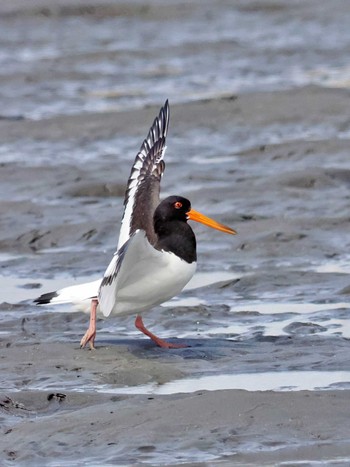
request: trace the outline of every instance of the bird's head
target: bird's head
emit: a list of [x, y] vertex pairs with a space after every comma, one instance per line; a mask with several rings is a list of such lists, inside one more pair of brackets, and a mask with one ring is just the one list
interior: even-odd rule
[[226, 233], [232, 234], [236, 234], [236, 231], [192, 209], [190, 201], [184, 197], [178, 196], [169, 196], [160, 203], [155, 212], [155, 219], [163, 221], [163, 222], [175, 220], [185, 222], [192, 220], [203, 224], [207, 226]]

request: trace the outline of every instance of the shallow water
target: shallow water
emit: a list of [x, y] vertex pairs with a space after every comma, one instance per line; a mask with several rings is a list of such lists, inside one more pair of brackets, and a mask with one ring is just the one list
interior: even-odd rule
[[152, 384], [140, 386], [121, 388], [113, 388], [105, 386], [93, 388], [98, 391], [116, 394], [161, 394], [165, 395], [183, 393], [190, 393], [203, 390], [210, 391], [233, 389], [237, 389], [249, 391], [290, 391], [315, 390], [335, 388], [344, 389], [349, 389], [350, 385], [350, 372], [344, 372], [291, 371], [287, 372], [271, 372], [247, 374], [247, 373], [213, 375], [172, 381], [162, 385]]

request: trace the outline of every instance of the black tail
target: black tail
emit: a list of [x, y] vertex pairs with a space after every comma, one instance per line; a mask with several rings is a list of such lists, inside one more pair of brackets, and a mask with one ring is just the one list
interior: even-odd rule
[[38, 305], [50, 303], [52, 299], [58, 296], [57, 292], [51, 292], [42, 295], [34, 300], [34, 303], [38, 304]]

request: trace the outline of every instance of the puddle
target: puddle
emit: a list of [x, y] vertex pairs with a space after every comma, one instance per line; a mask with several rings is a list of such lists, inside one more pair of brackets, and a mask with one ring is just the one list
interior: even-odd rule
[[346, 387], [350, 388], [350, 371], [336, 371], [332, 372], [314, 371], [289, 371], [287, 372], [242, 373], [238, 374], [226, 374], [205, 376], [198, 378], [180, 379], [160, 385], [155, 383], [137, 386], [118, 388], [113, 388], [104, 386], [100, 386], [95, 389], [99, 392], [118, 394], [151, 394], [168, 395], [182, 393], [191, 393], [202, 390], [208, 391], [225, 390], [268, 391], [292, 391], [328, 389], [332, 386], [335, 386], [331, 389], [341, 389]]
[[322, 274], [350, 274], [350, 255], [343, 255], [336, 260], [324, 262], [314, 262], [308, 270], [311, 271]]
[[329, 273], [346, 274], [350, 274], [350, 263], [348, 262], [344, 262], [340, 263], [330, 263], [322, 265], [319, 266], [314, 269], [315, 272], [320, 273]]
[[196, 273], [183, 290], [190, 290], [211, 285], [222, 282], [233, 280], [242, 276], [231, 272], [225, 271], [213, 271], [211, 272], [200, 272]]
[[349, 307], [349, 304], [344, 302], [334, 303], [325, 303], [321, 304], [313, 303], [296, 303], [284, 302], [272, 303], [274, 302], [262, 303], [257, 301], [248, 302], [240, 303], [231, 306], [231, 311], [235, 312], [240, 311], [255, 311], [261, 314], [267, 314], [296, 313], [301, 314], [312, 313], [325, 310], [332, 310], [345, 308], [345, 309]]
[[[273, 336], [290, 335], [291, 333], [288, 327], [296, 322], [306, 326], [304, 332], [312, 334], [321, 333], [326, 336], [340, 335], [344, 338], [350, 338], [350, 323], [347, 317], [334, 318], [331, 312], [334, 310], [349, 310], [349, 304], [345, 302], [323, 304], [307, 303], [270, 302], [264, 303], [252, 301], [235, 304], [230, 307], [232, 314], [232, 320], [230, 324], [221, 326], [212, 327], [205, 333], [201, 333], [201, 335], [213, 336], [228, 335], [247, 335], [259, 325], [265, 336]], [[256, 316], [253, 322], [247, 320], [247, 315], [252, 312], [257, 312], [261, 316]], [[185, 333], [178, 336], [182, 338], [190, 337]], [[239, 312], [239, 316], [235, 316], [235, 312]], [[313, 331], [310, 330], [313, 324]]]

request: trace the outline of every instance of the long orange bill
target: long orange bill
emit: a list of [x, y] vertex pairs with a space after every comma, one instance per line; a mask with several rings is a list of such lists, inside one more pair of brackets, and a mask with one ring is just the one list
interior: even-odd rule
[[236, 234], [237, 232], [229, 227], [219, 223], [212, 219], [192, 209], [187, 213], [187, 215], [189, 220], [190, 220], [196, 221], [214, 229], [230, 234]]

